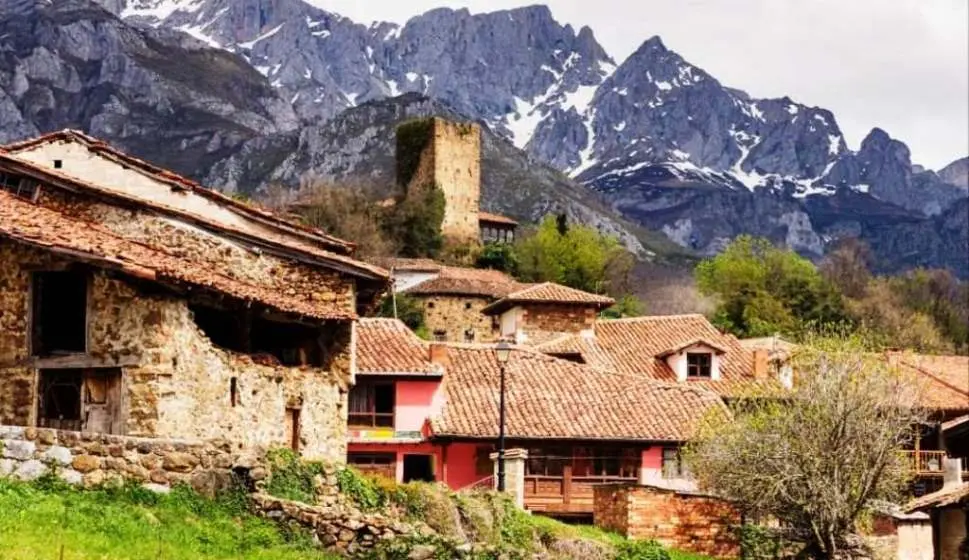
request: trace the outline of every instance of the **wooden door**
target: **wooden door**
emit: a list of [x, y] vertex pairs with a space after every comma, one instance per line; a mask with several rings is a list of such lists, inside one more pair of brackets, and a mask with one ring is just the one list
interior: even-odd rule
[[123, 424], [121, 416], [121, 371], [117, 369], [99, 369], [95, 370], [84, 370], [83, 375], [82, 404], [82, 431], [92, 433], [121, 434], [123, 430]]

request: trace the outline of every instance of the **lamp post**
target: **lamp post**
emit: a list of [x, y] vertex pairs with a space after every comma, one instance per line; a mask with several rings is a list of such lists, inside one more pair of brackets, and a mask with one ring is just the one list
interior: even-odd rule
[[505, 402], [506, 365], [510, 356], [511, 349], [511, 345], [505, 342], [499, 342], [496, 347], [495, 351], [500, 373], [499, 427], [498, 446], [498, 472], [497, 489], [500, 493], [505, 491], [505, 414], [506, 416]]

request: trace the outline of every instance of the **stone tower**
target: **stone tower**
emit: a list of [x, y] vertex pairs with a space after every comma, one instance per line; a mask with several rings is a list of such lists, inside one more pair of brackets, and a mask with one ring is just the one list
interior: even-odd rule
[[441, 232], [449, 244], [479, 243], [480, 237], [479, 223], [481, 131], [479, 125], [472, 123], [456, 123], [437, 117], [403, 123], [397, 130], [398, 139], [397, 145], [398, 179], [405, 187], [409, 195], [424, 186], [434, 184], [443, 191], [446, 206]]

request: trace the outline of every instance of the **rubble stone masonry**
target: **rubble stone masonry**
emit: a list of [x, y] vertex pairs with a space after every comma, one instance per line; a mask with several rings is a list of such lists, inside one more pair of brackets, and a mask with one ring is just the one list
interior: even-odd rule
[[[331, 334], [334, 340], [326, 367], [288, 367], [258, 364], [250, 357], [215, 347], [196, 325], [186, 300], [160, 291], [147, 294], [134, 284], [99, 271], [93, 271], [88, 284], [88, 354], [91, 359], [122, 366], [120, 417], [121, 435], [166, 438], [227, 439], [240, 449], [258, 446], [291, 446], [295, 429], [301, 454], [316, 459], [343, 462], [345, 455], [347, 391], [349, 386], [352, 325], [348, 322], [333, 323]], [[59, 264], [46, 253], [0, 241], [0, 424], [36, 426], [38, 370], [29, 361], [30, 271]], [[235, 403], [230, 397], [230, 385], [236, 385]], [[293, 415], [298, 415], [297, 428], [293, 426]]]
[[532, 343], [539, 343], [550, 338], [563, 333], [578, 333], [584, 330], [591, 330], [594, 326], [597, 311], [592, 307], [584, 307], [573, 304], [569, 305], [561, 304], [529, 304], [523, 305], [524, 313], [522, 329], [528, 341]]
[[243, 468], [259, 477], [267, 474], [260, 455], [239, 455], [226, 440], [200, 441], [152, 439], [0, 425], [0, 477], [11, 477], [23, 480], [32, 480], [48, 473], [54, 473], [68, 483], [91, 487], [107, 482], [134, 481], [160, 491], [179, 483], [189, 485], [201, 493], [211, 496], [229, 486], [233, 468]]
[[478, 243], [480, 238], [479, 215], [480, 184], [481, 180], [480, 163], [481, 137], [480, 126], [472, 123], [456, 123], [433, 117], [430, 133], [432, 137], [420, 157], [420, 163], [408, 186], [408, 190], [428, 184], [435, 184], [443, 191], [446, 203], [442, 231], [445, 238], [451, 243]]
[[632, 539], [653, 539], [668, 547], [720, 558], [738, 558], [741, 551], [735, 528], [741, 524], [741, 514], [730, 504], [718, 498], [648, 486], [624, 484], [605, 484], [594, 486], [594, 522], [596, 526], [619, 533]]
[[[422, 301], [425, 315], [425, 323], [431, 336], [443, 331], [447, 342], [493, 342], [496, 337], [496, 331], [492, 317], [483, 314], [482, 309], [490, 303], [490, 299], [482, 297], [468, 296], [440, 296], [417, 296]], [[469, 329], [473, 334], [473, 340], [467, 340], [466, 333]]]

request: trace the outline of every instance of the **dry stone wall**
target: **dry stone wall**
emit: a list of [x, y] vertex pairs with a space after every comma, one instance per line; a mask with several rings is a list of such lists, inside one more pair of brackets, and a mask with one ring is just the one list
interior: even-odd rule
[[364, 513], [355, 508], [341, 505], [331, 506], [317, 506], [281, 499], [262, 493], [256, 493], [251, 496], [252, 506], [255, 513], [284, 525], [295, 524], [310, 531], [318, 543], [326, 548], [351, 554], [355, 554], [372, 548], [382, 541], [419, 534], [433, 534], [429, 527], [406, 523], [378, 513]]
[[232, 480], [233, 469], [243, 469], [257, 478], [265, 476], [266, 471], [259, 453], [238, 454], [228, 441], [168, 440], [73, 432], [14, 426], [0, 426], [0, 476], [29, 481], [51, 473], [72, 484], [90, 487], [113, 482], [132, 481], [157, 491], [164, 491], [176, 484], [186, 484], [208, 497], [228, 487]]

